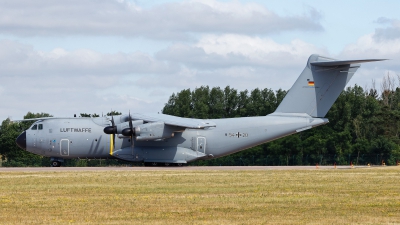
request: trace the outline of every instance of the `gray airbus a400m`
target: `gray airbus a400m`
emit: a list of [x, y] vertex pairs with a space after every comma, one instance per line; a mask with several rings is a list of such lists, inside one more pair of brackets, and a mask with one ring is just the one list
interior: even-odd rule
[[305, 68], [274, 113], [265, 116], [208, 120], [184, 118], [160, 114], [131, 114], [108, 117], [86, 118], [40, 118], [27, 130], [20, 134], [16, 141], [19, 147], [33, 153], [44, 156], [51, 157], [52, 166], [60, 166], [64, 159], [75, 158], [93, 158], [97, 159], [113, 157], [126, 161], [143, 162], [147, 165], [183, 165], [189, 162], [201, 159], [210, 159], [227, 155], [267, 142], [328, 123], [328, 119], [324, 117], [360, 65], [360, 63], [384, 60], [382, 59], [346, 60], [337, 60], [317, 55], [311, 55]]

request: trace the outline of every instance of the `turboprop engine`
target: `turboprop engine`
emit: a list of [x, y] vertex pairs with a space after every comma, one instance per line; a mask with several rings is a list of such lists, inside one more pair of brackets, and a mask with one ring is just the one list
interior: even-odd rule
[[173, 127], [167, 125], [163, 122], [153, 122], [144, 124], [143, 120], [132, 121], [130, 114], [129, 116], [125, 116], [118, 118], [115, 122], [112, 116], [111, 123], [112, 125], [104, 128], [104, 133], [108, 134], [113, 135], [113, 139], [115, 138], [114, 134], [119, 134], [124, 136], [133, 138], [135, 137], [136, 141], [142, 141], [157, 140], [174, 137], [174, 131]]

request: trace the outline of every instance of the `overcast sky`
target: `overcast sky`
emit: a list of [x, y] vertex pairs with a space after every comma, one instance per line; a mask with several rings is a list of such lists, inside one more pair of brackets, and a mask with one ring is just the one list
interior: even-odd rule
[[374, 79], [378, 87], [384, 74], [400, 75], [400, 0], [349, 0], [323, 1], [311, 0], [245, 1], [197, 0], [192, 1], [98, 0], [73, 0], [69, 1], [53, 0], [0, 0], [0, 121], [9, 117], [20, 120], [28, 112], [45, 112], [57, 116], [71, 116], [75, 113], [106, 113], [112, 109], [123, 112], [160, 112], [171, 94], [188, 88], [192, 89], [205, 85], [223, 88], [228, 85], [239, 90], [265, 88], [288, 90], [302, 71], [310, 54], [314, 53], [330, 57], [343, 59], [386, 58], [390, 61], [363, 64], [349, 85], [371, 86]]

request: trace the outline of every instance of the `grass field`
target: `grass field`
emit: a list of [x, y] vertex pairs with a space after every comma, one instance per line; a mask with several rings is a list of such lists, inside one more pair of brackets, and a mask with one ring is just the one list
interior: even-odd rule
[[338, 170], [294, 170], [218, 171], [214, 170], [206, 171], [173, 170], [167, 171], [132, 171], [16, 172], [0, 172], [0, 224], [400, 224], [400, 167], [391, 167]]

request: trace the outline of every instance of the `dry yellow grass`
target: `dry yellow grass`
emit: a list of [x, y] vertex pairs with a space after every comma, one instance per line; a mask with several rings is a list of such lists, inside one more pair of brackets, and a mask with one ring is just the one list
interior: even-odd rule
[[233, 171], [157, 171], [43, 172], [0, 172], [0, 224], [377, 224], [400, 223], [400, 167], [388, 167], [345, 170], [297, 170]]

